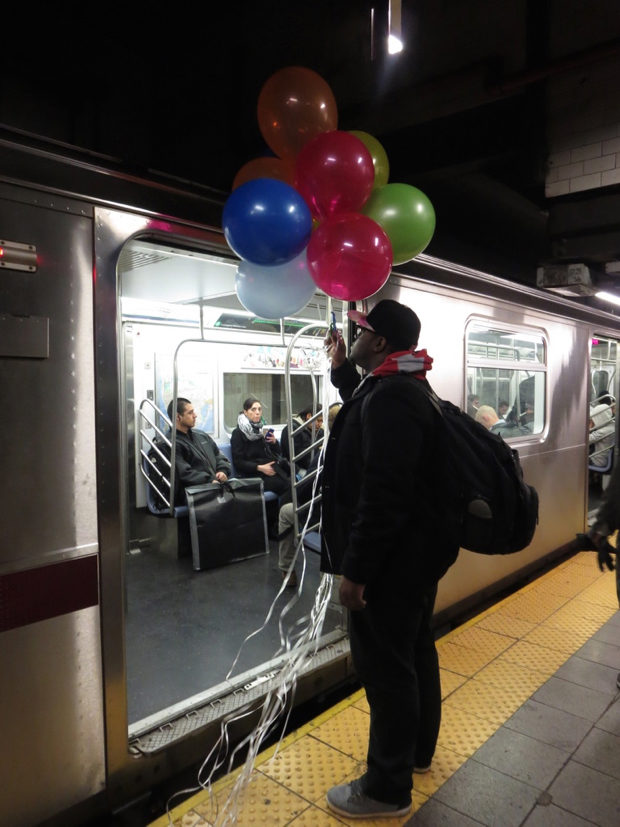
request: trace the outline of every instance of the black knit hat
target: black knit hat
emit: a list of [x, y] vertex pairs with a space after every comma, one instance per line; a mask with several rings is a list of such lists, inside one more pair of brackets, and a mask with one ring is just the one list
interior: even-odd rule
[[348, 317], [358, 325], [383, 336], [391, 346], [398, 350], [407, 350], [412, 349], [417, 345], [421, 327], [420, 320], [413, 310], [397, 301], [386, 299], [377, 303], [368, 314], [357, 311], [348, 311]]

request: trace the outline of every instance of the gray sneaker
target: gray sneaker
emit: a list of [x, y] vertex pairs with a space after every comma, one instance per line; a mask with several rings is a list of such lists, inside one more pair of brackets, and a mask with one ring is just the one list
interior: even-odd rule
[[360, 818], [401, 817], [407, 815], [411, 808], [411, 802], [404, 806], [382, 802], [369, 797], [363, 792], [361, 779], [356, 779], [349, 783], [332, 787], [327, 793], [326, 797], [328, 806], [336, 813], [352, 818]]

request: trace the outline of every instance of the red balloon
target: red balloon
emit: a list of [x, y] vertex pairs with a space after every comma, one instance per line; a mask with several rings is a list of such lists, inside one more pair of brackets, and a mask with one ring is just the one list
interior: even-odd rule
[[292, 66], [277, 71], [265, 83], [260, 92], [257, 105], [258, 122], [261, 133], [269, 147], [280, 157], [294, 159], [301, 148], [319, 133], [337, 129], [338, 117], [336, 100], [330, 87], [322, 77], [312, 70], [298, 66]]
[[324, 218], [334, 214], [358, 211], [368, 199], [373, 189], [375, 173], [372, 157], [369, 151], [359, 138], [344, 131], [334, 130], [320, 134], [303, 147], [298, 155], [295, 167], [295, 188], [304, 198], [314, 217]]
[[250, 180], [254, 180], [260, 178], [267, 178], [280, 180], [292, 186], [294, 185], [294, 167], [292, 162], [288, 162], [278, 158], [266, 156], [253, 159], [249, 161], [240, 168], [236, 174], [232, 186], [232, 191], [244, 183]]
[[328, 218], [313, 232], [307, 250], [307, 258], [310, 275], [319, 288], [331, 297], [349, 301], [362, 300], [376, 293], [385, 283], [390, 275], [392, 263], [392, 249], [388, 236], [376, 222], [358, 213], [345, 213]]

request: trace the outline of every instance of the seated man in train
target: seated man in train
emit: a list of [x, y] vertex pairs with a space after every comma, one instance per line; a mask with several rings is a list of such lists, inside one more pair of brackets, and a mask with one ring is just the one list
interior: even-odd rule
[[177, 500], [184, 501], [183, 491], [186, 487], [214, 482], [223, 482], [228, 479], [231, 469], [230, 462], [220, 451], [214, 440], [205, 432], [195, 429], [197, 415], [190, 400], [182, 397], [178, 397], [176, 414], [173, 418], [173, 401], [168, 404], [168, 418], [176, 423], [176, 440], [175, 459]]
[[[313, 410], [311, 406], [305, 408], [292, 418], [294, 436], [293, 438], [295, 455], [298, 455], [323, 435], [322, 426], [323, 422], [322, 417], [318, 417], [314, 422], [310, 422], [313, 415]], [[295, 462], [296, 472], [306, 473], [311, 463], [314, 453], [311, 451]], [[290, 462], [289, 437], [288, 424], [282, 431], [280, 442], [283, 456]]]

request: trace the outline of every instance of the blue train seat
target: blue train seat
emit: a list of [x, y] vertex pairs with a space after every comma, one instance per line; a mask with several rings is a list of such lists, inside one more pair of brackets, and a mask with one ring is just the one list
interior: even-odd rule
[[320, 534], [315, 531], [309, 531], [304, 536], [304, 546], [311, 551], [320, 554], [321, 548], [321, 541]]
[[588, 466], [589, 470], [595, 472], [603, 474], [610, 473], [613, 467], [614, 457], [614, 447], [611, 447], [608, 451], [606, 461], [604, 465], [597, 465], [590, 462]]
[[[167, 507], [162, 507], [157, 503], [154, 490], [149, 480], [149, 467], [148, 460], [143, 457], [142, 463], [144, 472], [147, 478], [145, 487], [146, 489], [146, 496], [147, 506], [149, 510], [153, 515], [161, 517], [171, 517], [170, 511]], [[174, 507], [173, 518], [188, 517], [188, 507], [185, 505], [179, 505]]]

